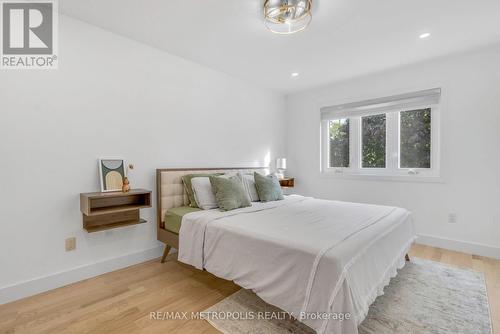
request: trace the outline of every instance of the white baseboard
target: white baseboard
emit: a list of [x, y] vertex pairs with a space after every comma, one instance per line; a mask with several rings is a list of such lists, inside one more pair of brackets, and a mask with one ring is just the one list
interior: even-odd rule
[[[163, 246], [160, 246], [134, 253], [129, 254], [116, 258], [107, 259], [96, 263], [80, 266], [69, 270], [22, 282], [12, 285], [0, 288], [0, 305], [70, 284], [129, 266], [160, 257], [163, 251]], [[493, 258], [500, 259], [500, 248], [488, 245], [443, 238], [424, 234], [419, 234], [416, 243], [461, 252]]]
[[431, 235], [419, 234], [416, 243], [419, 244], [451, 250], [465, 253], [487, 257], [496, 259], [500, 259], [500, 248], [494, 246], [468, 242], [459, 240], [449, 239], [433, 236]]
[[115, 258], [108, 259], [95, 263], [81, 266], [46, 276], [37, 278], [0, 288], [0, 305], [6, 303], [60, 287], [86, 279], [136, 264], [160, 257], [163, 251], [163, 246], [160, 246], [138, 252], [129, 254]]

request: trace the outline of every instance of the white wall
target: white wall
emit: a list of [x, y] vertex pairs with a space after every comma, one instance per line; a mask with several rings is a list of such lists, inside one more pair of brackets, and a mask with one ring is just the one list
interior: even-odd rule
[[[287, 97], [287, 155], [290, 169], [288, 174], [296, 177], [297, 192], [323, 198], [401, 206], [413, 211], [417, 230], [421, 237], [419, 242], [500, 258], [500, 129], [500, 47], [497, 46], [471, 53], [459, 55], [338, 83]], [[446, 181], [442, 184], [390, 182], [325, 178], [319, 173], [319, 142], [320, 107], [350, 101], [361, 100], [372, 97], [390, 96], [396, 93], [408, 92], [441, 86], [443, 90], [442, 115], [442, 174]], [[449, 212], [457, 213], [459, 223], [450, 225], [447, 221]]]
[[[142, 215], [150, 222], [144, 225], [91, 234], [84, 232], [79, 207], [79, 193], [99, 190], [97, 158], [101, 156], [123, 156], [136, 167], [130, 178], [132, 186], [154, 190], [155, 168], [182, 167], [261, 166], [284, 153], [284, 97], [227, 75], [179, 58], [72, 19], [62, 16], [60, 20], [59, 69], [52, 71], [0, 71], [0, 302], [5, 301], [158, 255], [154, 209], [143, 210]], [[72, 252], [64, 252], [64, 239], [70, 236], [77, 236], [77, 250]], [[41, 280], [17, 286], [21, 282], [52, 275], [59, 272], [57, 280]], [[113, 260], [126, 254], [136, 254], [125, 261]], [[72, 274], [64, 276], [64, 272], [72, 270]], [[101, 267], [92, 267], [96, 262]]]

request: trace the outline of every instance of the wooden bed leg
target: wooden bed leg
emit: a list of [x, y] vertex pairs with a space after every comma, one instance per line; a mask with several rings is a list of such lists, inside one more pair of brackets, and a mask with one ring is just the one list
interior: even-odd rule
[[166, 258], [167, 257], [169, 252], [171, 248], [171, 246], [167, 245], [165, 247], [161, 261], [161, 263], [164, 263]]
[[408, 254], [405, 255], [405, 259], [408, 263], [410, 260], [410, 258]]

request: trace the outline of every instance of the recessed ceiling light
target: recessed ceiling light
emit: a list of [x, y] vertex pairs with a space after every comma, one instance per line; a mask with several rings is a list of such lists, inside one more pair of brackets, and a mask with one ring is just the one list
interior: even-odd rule
[[293, 72], [292, 74], [291, 72], [291, 77], [294, 78], [298, 77], [299, 75], [299, 73], [297, 72]]
[[423, 33], [420, 35], [419, 36], [420, 39], [425, 39], [429, 37], [430, 37], [431, 34], [427, 32], [428, 33]]

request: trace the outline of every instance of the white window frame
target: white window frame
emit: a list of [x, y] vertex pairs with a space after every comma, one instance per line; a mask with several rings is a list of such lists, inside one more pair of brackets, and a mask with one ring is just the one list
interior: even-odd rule
[[[330, 113], [330, 118], [321, 120], [321, 173], [326, 176], [331, 176], [345, 178], [364, 178], [380, 180], [403, 181], [441, 182], [440, 135], [441, 127], [440, 122], [441, 112], [439, 103], [425, 103], [408, 106], [380, 108], [374, 111], [367, 111], [345, 112], [341, 110]], [[400, 112], [424, 109], [431, 108], [431, 168], [400, 168]], [[386, 168], [362, 168], [362, 141], [361, 118], [366, 116], [377, 115], [386, 113]], [[349, 167], [329, 167], [329, 120], [349, 118]]]

